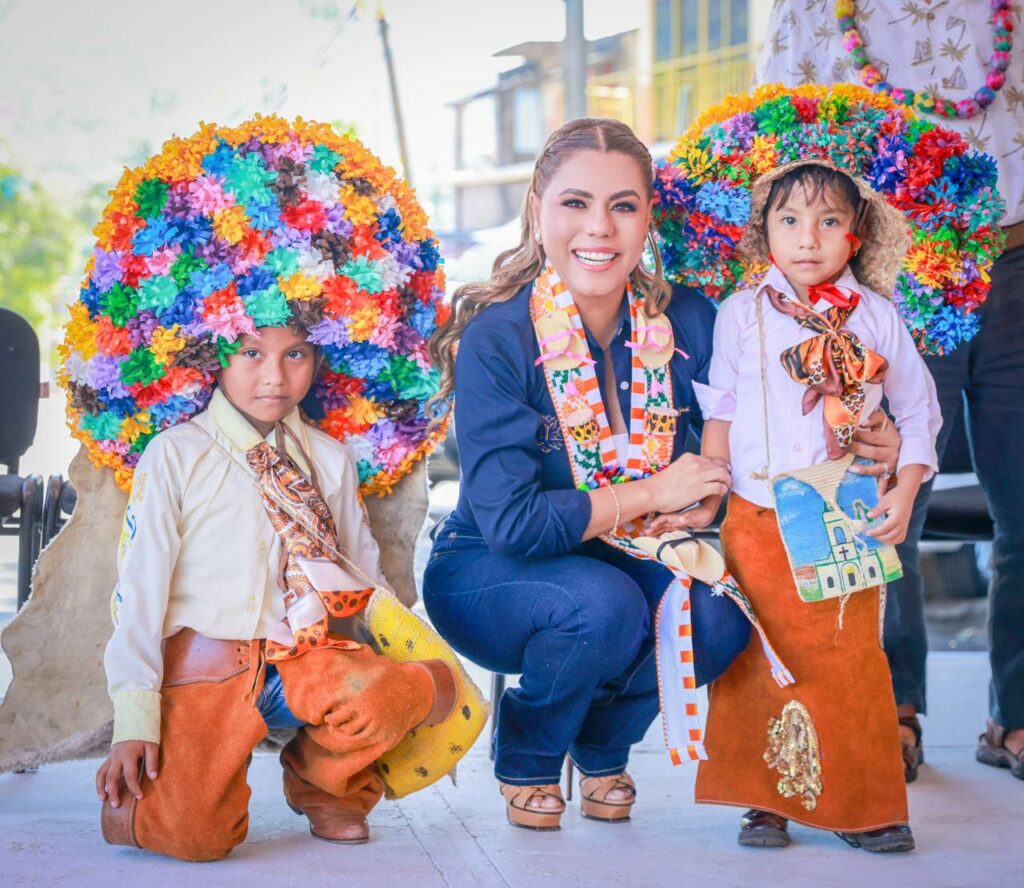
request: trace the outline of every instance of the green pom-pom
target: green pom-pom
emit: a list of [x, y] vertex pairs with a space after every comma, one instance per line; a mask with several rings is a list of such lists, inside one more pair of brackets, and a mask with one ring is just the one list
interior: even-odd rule
[[120, 370], [122, 384], [127, 386], [139, 383], [143, 385], [148, 385], [163, 377], [166, 372], [166, 368], [162, 363], [158, 362], [152, 352], [147, 347], [141, 347], [133, 350], [122, 364]]
[[135, 195], [135, 201], [138, 206], [136, 215], [143, 218], [151, 218], [158, 215], [167, 201], [168, 185], [159, 179], [146, 179], [139, 183]]
[[109, 317], [116, 327], [126, 327], [128, 321], [138, 313], [138, 295], [136, 290], [127, 287], [116, 281], [112, 286], [110, 291], [100, 298], [101, 312]]

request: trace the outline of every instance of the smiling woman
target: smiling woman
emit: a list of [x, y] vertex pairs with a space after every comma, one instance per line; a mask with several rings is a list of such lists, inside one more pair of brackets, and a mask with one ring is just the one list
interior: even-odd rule
[[[510, 823], [533, 829], [557, 829], [565, 807], [557, 781], [567, 751], [581, 772], [582, 813], [599, 820], [626, 819], [637, 790], [625, 770], [631, 745], [641, 740], [660, 708], [654, 647], [659, 632], [665, 734], [673, 761], [704, 756], [695, 688], [718, 676], [748, 640], [753, 613], [734, 604], [735, 588], [717, 560], [692, 540], [684, 552], [644, 534], [650, 512], [674, 512], [725, 488], [729, 472], [721, 462], [683, 453], [694, 403], [693, 382], [706, 380], [714, 309], [699, 293], [665, 283], [657, 248], [650, 239], [653, 189], [651, 156], [628, 127], [614, 120], [583, 118], [553, 133], [537, 160], [523, 210], [520, 243], [497, 258], [489, 281], [466, 285], [455, 292], [452, 315], [431, 341], [432, 353], [443, 369], [439, 396], [444, 406], [454, 396], [462, 479], [458, 506], [439, 528], [424, 578], [424, 602], [435, 626], [459, 652], [492, 671], [522, 674], [518, 688], [505, 693], [499, 704], [495, 766]], [[653, 272], [640, 261], [647, 243], [655, 260]], [[773, 659], [773, 672], [781, 676], [785, 669]], [[655, 617], [663, 598], [665, 619]]]

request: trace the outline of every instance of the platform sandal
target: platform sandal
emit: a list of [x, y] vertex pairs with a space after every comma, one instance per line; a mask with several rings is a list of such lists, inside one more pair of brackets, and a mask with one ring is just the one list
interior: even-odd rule
[[[560, 830], [560, 819], [566, 808], [560, 786], [556, 784], [519, 786], [499, 783], [499, 789], [506, 802], [506, 812], [509, 823], [516, 827], [541, 831]], [[536, 802], [555, 797], [559, 803], [559, 807], [543, 807]]]
[[[591, 777], [581, 776], [580, 783], [581, 798], [580, 802], [581, 814], [590, 819], [611, 822], [625, 822], [629, 820], [631, 809], [636, 800], [636, 787], [631, 777], [626, 772], [613, 775]], [[628, 796], [622, 799], [608, 799], [609, 794], [616, 789], [627, 790]]]

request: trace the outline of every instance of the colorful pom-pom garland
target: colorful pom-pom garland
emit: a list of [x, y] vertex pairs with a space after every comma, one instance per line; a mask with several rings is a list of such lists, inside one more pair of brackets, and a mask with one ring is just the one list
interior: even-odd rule
[[655, 212], [667, 277], [677, 282], [701, 289], [716, 301], [751, 283], [763, 270], [746, 261], [737, 251], [750, 215], [752, 185], [760, 176], [787, 162], [823, 157], [840, 170], [862, 179], [906, 217], [913, 240], [891, 296], [923, 354], [946, 354], [978, 333], [977, 309], [990, 291], [989, 271], [1005, 240], [999, 226], [1005, 203], [996, 190], [997, 170], [993, 157], [971, 150], [958, 134], [935, 124], [886, 96], [855, 85], [785, 87], [770, 83], [747, 95], [735, 95], [701, 115], [681, 137], [657, 173], [658, 205]]
[[234, 128], [205, 125], [191, 138], [173, 138], [142, 167], [125, 171], [94, 233], [98, 240], [61, 346], [60, 382], [69, 395], [68, 424], [97, 467], [110, 466], [120, 487], [129, 488], [132, 469], [151, 437], [204, 409], [215, 386], [214, 374], [240, 346], [240, 336], [261, 327], [299, 323], [325, 356], [324, 367], [303, 407], [312, 421], [355, 451], [363, 493], [384, 494], [442, 439], [444, 424], [432, 426], [424, 407], [440, 383], [427, 351], [427, 340], [447, 314], [439, 247], [410, 188], [356, 139], [338, 135], [328, 125], [258, 116]]

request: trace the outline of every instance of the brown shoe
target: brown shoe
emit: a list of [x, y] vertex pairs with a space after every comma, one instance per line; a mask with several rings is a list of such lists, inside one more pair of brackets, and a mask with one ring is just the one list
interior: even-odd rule
[[307, 816], [309, 823], [310, 833], [318, 839], [339, 844], [361, 844], [369, 841], [369, 827], [367, 819], [360, 811], [344, 809], [327, 805], [309, 805], [304, 809], [299, 809], [289, 803], [289, 807], [297, 814]]
[[915, 849], [915, 841], [910, 827], [905, 825], [894, 825], [875, 830], [855, 833], [843, 832], [836, 832], [837, 836], [852, 847], [860, 848], [873, 853], [888, 853], [909, 851]]
[[748, 847], [787, 847], [790, 843], [790, 838], [788, 832], [788, 820], [780, 815], [757, 809], [751, 809], [744, 814], [737, 840], [740, 845]]
[[[580, 780], [581, 801], [580, 806], [582, 815], [589, 819], [611, 822], [625, 822], [629, 820], [632, 807], [636, 800], [636, 787], [631, 777], [623, 772], [615, 775], [591, 777], [582, 776]], [[625, 790], [628, 797], [620, 799], [608, 799], [609, 794], [615, 790]]]
[[1005, 746], [1006, 730], [989, 718], [986, 732], [980, 735], [976, 755], [976, 760], [984, 764], [1009, 769], [1014, 776], [1020, 779], [1024, 779], [1024, 749], [1016, 755]]

